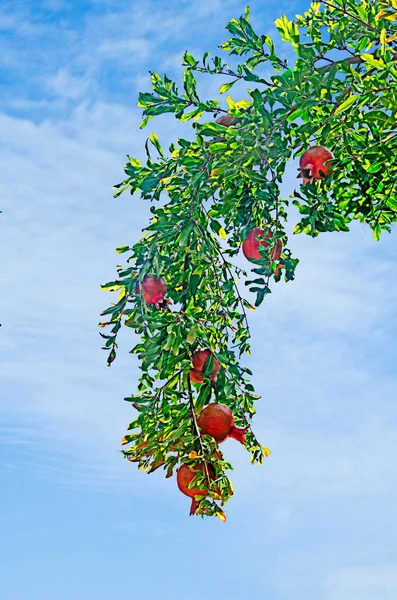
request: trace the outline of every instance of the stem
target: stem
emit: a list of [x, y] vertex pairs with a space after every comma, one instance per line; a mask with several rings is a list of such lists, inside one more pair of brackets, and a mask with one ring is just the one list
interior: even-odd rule
[[211, 486], [211, 480], [209, 475], [208, 466], [207, 462], [205, 458], [205, 453], [202, 441], [201, 433], [198, 425], [194, 407], [194, 403], [191, 385], [189, 376], [187, 380], [189, 399], [189, 403], [192, 420], [196, 435], [199, 441], [202, 456], [202, 460], [207, 481], [208, 485], [209, 490]]
[[339, 7], [332, 4], [326, 0], [319, 0], [319, 2], [342, 13], [343, 15], [348, 16], [364, 25], [368, 28], [377, 33], [380, 34], [380, 30], [379, 30], [375, 27], [371, 25], [367, 22], [359, 17], [348, 11], [344, 8]]
[[[205, 459], [205, 454], [200, 431], [198, 425], [194, 407], [194, 402], [190, 378], [188, 375], [187, 379], [187, 383], [189, 400], [189, 404], [193, 426], [195, 430], [199, 443], [201, 451], [203, 464], [209, 490], [211, 483], [207, 463]], [[186, 309], [187, 303], [187, 296], [186, 292], [187, 284], [188, 283], [184, 282], [185, 289], [181, 311], [182, 313]], [[183, 270], [184, 274], [187, 271], [189, 259], [189, 255], [187, 253], [184, 260], [184, 265]]]
[[[333, 61], [331, 65], [327, 65], [322, 67], [316, 68], [314, 69], [319, 73], [323, 73], [328, 71], [335, 65], [339, 65], [348, 64], [352, 65], [356, 64], [358, 65], [364, 63], [364, 59], [360, 56], [352, 56], [354, 57], [342, 59], [338, 61]], [[397, 60], [397, 52], [392, 55], [393, 60]], [[375, 58], [377, 57], [376, 52], [370, 54]], [[323, 56], [322, 59], [326, 59]]]

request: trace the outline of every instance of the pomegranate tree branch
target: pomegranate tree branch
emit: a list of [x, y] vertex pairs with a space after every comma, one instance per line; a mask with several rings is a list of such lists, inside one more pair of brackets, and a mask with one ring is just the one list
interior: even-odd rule
[[211, 486], [211, 480], [209, 475], [208, 466], [207, 462], [205, 458], [205, 453], [200, 430], [197, 421], [194, 404], [192, 389], [191, 384], [189, 376], [187, 379], [187, 383], [189, 399], [189, 404], [193, 426], [195, 430], [199, 443], [201, 451], [203, 464], [208, 486], [209, 490]]
[[[352, 65], [356, 64], [359, 65], [365, 62], [361, 56], [357, 55], [352, 57], [339, 60], [340, 61], [332, 61], [332, 64], [319, 67], [315, 67], [315, 70], [319, 73], [329, 72], [334, 65]], [[394, 53], [392, 57], [395, 62], [397, 59], [397, 53]], [[374, 58], [378, 58], [376, 52], [371, 54]], [[325, 57], [322, 57], [317, 60], [325, 59]]]
[[352, 18], [352, 19], [361, 23], [366, 27], [379, 34], [382, 33], [378, 29], [367, 22], [353, 13], [351, 13], [344, 8], [334, 4], [332, 4], [326, 0], [319, 0], [319, 2], [328, 7], [340, 12], [345, 16]]
[[[191, 382], [188, 374], [187, 380], [187, 384], [189, 400], [189, 405], [193, 427], [195, 431], [200, 447], [202, 456], [202, 460], [209, 490], [211, 483], [207, 463], [205, 458], [205, 454], [200, 430], [198, 426], [195, 410]], [[181, 311], [182, 312], [186, 309], [187, 303], [187, 296], [186, 292], [187, 288], [187, 284], [184, 280], [184, 292]], [[189, 260], [189, 256], [187, 253], [184, 260], [184, 264], [183, 271], [185, 275], [188, 267]]]

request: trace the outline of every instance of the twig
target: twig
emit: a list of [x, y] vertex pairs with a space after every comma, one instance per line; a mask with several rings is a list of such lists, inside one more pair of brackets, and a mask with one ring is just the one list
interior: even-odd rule
[[201, 433], [197, 422], [197, 418], [195, 413], [193, 397], [190, 379], [189, 376], [187, 380], [189, 399], [189, 403], [191, 415], [195, 431], [198, 438], [202, 456], [202, 460], [207, 481], [208, 485], [208, 490], [211, 486], [211, 481], [208, 469], [208, 465], [205, 457], [205, 453], [202, 441]]
[[329, 2], [325, 0], [319, 0], [319, 2], [323, 4], [340, 12], [346, 16], [348, 16], [357, 21], [360, 22], [368, 28], [375, 32], [379, 34], [382, 33], [378, 29], [359, 17], [348, 11], [344, 8], [342, 8]]
[[[342, 59], [338, 61], [334, 61], [331, 65], [326, 65], [322, 67], [315, 67], [315, 70], [319, 73], [327, 72], [332, 69], [333, 65], [339, 65], [348, 64], [352, 65], [357, 64], [357, 65], [362, 64], [366, 61], [360, 56], [352, 56], [354, 57]], [[392, 58], [395, 62], [397, 59], [397, 53], [392, 54]], [[377, 58], [376, 52], [370, 54], [375, 58]], [[325, 60], [325, 57], [320, 58]]]

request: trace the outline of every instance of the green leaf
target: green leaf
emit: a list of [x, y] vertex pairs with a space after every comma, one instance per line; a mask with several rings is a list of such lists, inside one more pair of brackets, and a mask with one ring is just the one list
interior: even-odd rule
[[194, 295], [196, 292], [201, 280], [201, 276], [200, 274], [196, 274], [192, 273], [190, 277], [189, 282], [189, 288], [192, 295]]
[[186, 51], [184, 55], [183, 56], [183, 65], [189, 65], [195, 67], [198, 63], [199, 62], [195, 60], [193, 56]]
[[365, 54], [361, 54], [361, 58], [368, 64], [372, 67], [374, 67], [378, 69], [384, 69], [386, 65], [383, 59], [377, 59], [371, 54], [363, 53]]
[[187, 245], [189, 236], [192, 231], [194, 227], [194, 224], [192, 220], [188, 220], [184, 225], [181, 231], [179, 238], [179, 246], [183, 247]]
[[150, 140], [157, 150], [162, 158], [164, 158], [164, 154], [158, 139], [157, 135], [155, 133], [151, 133], [153, 134], [150, 134]]
[[186, 340], [189, 344], [193, 344], [197, 337], [197, 325], [193, 325], [189, 330], [187, 335]]
[[212, 388], [211, 383], [203, 383], [200, 390], [199, 394], [195, 402], [195, 407], [197, 412], [201, 411], [204, 406], [209, 402], [211, 396]]
[[334, 114], [338, 114], [348, 109], [359, 97], [359, 96], [351, 94], [350, 94], [348, 98], [337, 107]]
[[301, 108], [303, 107], [296, 109], [294, 112], [287, 117], [287, 122], [291, 122], [302, 115], [305, 110], [305, 108]]
[[140, 124], [139, 128], [142, 129], [144, 129], [150, 120], [153, 118], [152, 115], [149, 115], [145, 117]]
[[228, 144], [227, 144], [223, 142], [215, 142], [209, 145], [209, 151], [213, 154], [220, 153], [218, 152], [224, 151], [228, 149]]
[[235, 81], [229, 82], [222, 85], [221, 86], [219, 89], [219, 91], [222, 95], [223, 94], [229, 90], [234, 84], [236, 80]]

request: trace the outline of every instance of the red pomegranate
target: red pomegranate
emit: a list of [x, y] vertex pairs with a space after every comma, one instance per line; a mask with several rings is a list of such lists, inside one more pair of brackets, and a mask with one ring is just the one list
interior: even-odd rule
[[[193, 367], [190, 371], [189, 376], [191, 381], [198, 384], [203, 384], [203, 378], [202, 373], [205, 364], [207, 360], [212, 354], [207, 348], [206, 350], [199, 350], [195, 352], [192, 357], [192, 361]], [[220, 364], [217, 358], [214, 355], [213, 359], [214, 359], [212, 372], [210, 378], [211, 383], [214, 384], [216, 380], [218, 374], [220, 370]]]
[[197, 421], [199, 427], [202, 433], [212, 436], [218, 443], [223, 442], [226, 438], [230, 437], [244, 444], [246, 440], [245, 436], [247, 429], [238, 428], [234, 424], [234, 418], [231, 409], [226, 405], [219, 403], [211, 403], [204, 408], [199, 415]]
[[320, 145], [318, 146], [313, 146], [307, 149], [300, 157], [300, 166], [298, 170], [299, 172], [298, 178], [303, 178], [303, 183], [305, 184], [309, 182], [311, 183], [315, 180], [320, 180], [332, 173], [330, 161], [334, 158], [333, 154], [325, 147]]
[[233, 125], [239, 122], [240, 122], [241, 119], [232, 116], [228, 114], [226, 114], [219, 117], [216, 121], [216, 123], [224, 126], [227, 127], [230, 125]]
[[[270, 245], [265, 239], [258, 240], [257, 237], [266, 238], [272, 238], [273, 234], [270, 230], [265, 230], [259, 227], [256, 227], [250, 231], [242, 244], [242, 248], [244, 255], [248, 260], [253, 261], [259, 260], [263, 258], [258, 249], [260, 244], [266, 248]], [[282, 249], [282, 243], [280, 238], [277, 238], [274, 245], [270, 251], [269, 256], [272, 262], [280, 257]]]
[[[142, 283], [142, 290], [145, 302], [147, 305], [154, 304], [158, 308], [162, 308], [169, 303], [164, 298], [167, 288], [165, 280], [161, 278], [145, 277]], [[140, 291], [140, 287], [138, 283], [137, 292], [138, 294]]]
[[[202, 490], [195, 488], [188, 488], [188, 486], [197, 474], [198, 473], [192, 471], [187, 464], [182, 464], [177, 471], [177, 484], [181, 492], [191, 498], [192, 500], [190, 511], [190, 515], [194, 515], [199, 505], [199, 501], [195, 500], [194, 496], [207, 496], [208, 492], [208, 489]], [[209, 475], [211, 480], [215, 478], [215, 472], [212, 465], [207, 465]], [[191, 466], [202, 473], [204, 469], [202, 462]]]

